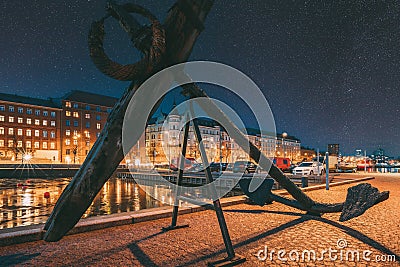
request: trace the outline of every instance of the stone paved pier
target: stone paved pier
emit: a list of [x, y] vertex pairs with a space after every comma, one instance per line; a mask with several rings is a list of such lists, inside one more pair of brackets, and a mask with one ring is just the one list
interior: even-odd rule
[[[326, 214], [321, 218], [309, 216], [298, 210], [276, 203], [262, 207], [245, 204], [224, 207], [224, 213], [236, 253], [244, 256], [248, 259], [242, 266], [400, 266], [400, 174], [375, 175], [376, 179], [367, 181], [381, 191], [390, 190], [390, 199], [373, 207], [360, 217], [341, 224], [338, 220], [340, 214]], [[0, 266], [16, 265], [21, 266], [169, 266], [206, 266], [208, 262], [216, 260], [226, 255], [216, 216], [213, 211], [203, 211], [178, 216], [178, 224], [188, 223], [191, 227], [163, 233], [160, 229], [170, 223], [170, 218], [121, 226], [67, 236], [57, 243], [49, 243], [38, 241], [4, 247], [0, 247]], [[321, 190], [307, 192], [313, 199], [326, 202], [337, 202], [345, 200], [347, 188], [355, 184], [332, 187], [329, 191]], [[305, 251], [316, 251], [318, 259], [308, 261], [306, 253], [304, 261], [301, 254]], [[321, 260], [322, 250], [337, 250], [331, 257], [337, 256], [337, 260], [332, 260], [326, 252]], [[391, 259], [389, 255], [395, 255], [397, 262], [377, 262], [378, 258], [387, 261]], [[352, 255], [357, 250], [360, 256], [360, 261], [351, 261]], [[277, 254], [280, 249], [287, 253], [279, 260]], [[300, 259], [292, 261], [289, 257], [289, 252], [294, 260], [298, 254]], [[363, 252], [369, 254], [365, 257], [371, 261], [363, 259]], [[270, 257], [271, 250], [276, 251]]]

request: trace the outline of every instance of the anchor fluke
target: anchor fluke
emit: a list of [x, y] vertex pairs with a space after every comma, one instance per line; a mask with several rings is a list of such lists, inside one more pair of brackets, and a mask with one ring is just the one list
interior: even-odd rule
[[363, 183], [349, 188], [348, 192], [339, 221], [343, 222], [359, 216], [363, 214], [366, 210], [379, 203], [389, 198], [389, 191], [379, 192], [379, 190], [367, 183]]

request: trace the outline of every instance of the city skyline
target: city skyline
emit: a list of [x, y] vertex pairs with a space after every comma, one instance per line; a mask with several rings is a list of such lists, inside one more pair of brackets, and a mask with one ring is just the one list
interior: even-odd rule
[[[265, 1], [216, 1], [206, 21], [205, 27], [194, 49], [190, 60], [210, 60], [225, 63], [241, 70], [256, 82], [268, 100], [275, 117], [278, 132], [286, 132], [299, 137], [305, 146], [323, 149], [330, 143], [340, 143], [344, 153], [349, 154], [360, 148], [371, 152], [382, 147], [390, 156], [400, 156], [400, 125], [396, 116], [400, 110], [398, 86], [400, 54], [396, 48], [400, 38], [399, 23], [399, 7], [392, 3], [380, 3], [370, 4], [350, 1], [338, 3], [324, 3]], [[36, 97], [62, 95], [71, 90], [80, 90], [120, 97], [129, 83], [115, 81], [100, 73], [90, 61], [87, 45], [87, 35], [91, 22], [104, 16], [104, 1], [73, 1], [58, 3], [32, 1], [23, 5], [15, 2], [3, 2], [0, 32], [6, 37], [1, 45], [0, 69], [1, 77], [0, 92]], [[115, 60], [125, 63], [137, 61], [138, 56], [124, 33], [114, 21], [106, 25], [106, 49]], [[167, 11], [174, 1], [138, 1], [163, 21]], [[224, 94], [213, 87], [208, 94], [216, 98], [224, 99]], [[228, 104], [236, 106], [235, 100], [229, 99]]]

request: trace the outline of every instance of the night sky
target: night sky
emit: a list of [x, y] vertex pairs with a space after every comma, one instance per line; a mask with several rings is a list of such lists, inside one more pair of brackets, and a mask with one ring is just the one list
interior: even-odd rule
[[[369, 154], [377, 148], [382, 148], [391, 156], [400, 156], [400, 89], [400, 4], [396, 1], [276, 1], [254, 0], [216, 0], [212, 10], [207, 19], [204, 31], [198, 40], [190, 60], [209, 60], [224, 63], [243, 71], [255, 81], [264, 93], [274, 113], [278, 132], [284, 131], [301, 139], [303, 145], [325, 150], [328, 143], [339, 143], [344, 154], [354, 154], [356, 148], [366, 149]], [[119, 97], [129, 83], [116, 81], [100, 73], [90, 61], [87, 44], [87, 33], [92, 21], [104, 15], [105, 1], [58, 1], [32, 0], [28, 1], [2, 1], [0, 12], [0, 92], [45, 98], [60, 96], [71, 90], [84, 90]], [[130, 42], [118, 25], [110, 20], [106, 28], [106, 52], [115, 60], [121, 63], [135, 62], [140, 55], [131, 47]], [[148, 8], [163, 22], [172, 1], [136, 1]], [[223, 98], [218, 92], [207, 92], [213, 96]], [[235, 105], [233, 99], [230, 104]]]

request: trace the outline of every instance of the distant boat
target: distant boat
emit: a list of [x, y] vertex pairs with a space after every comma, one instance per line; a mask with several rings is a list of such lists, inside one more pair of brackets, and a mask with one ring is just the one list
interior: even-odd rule
[[388, 163], [387, 161], [381, 160], [377, 160], [376, 164], [375, 165], [376, 168], [386, 168], [391, 167]]
[[357, 169], [364, 169], [365, 167], [368, 168], [372, 168], [374, 166], [371, 160], [369, 159], [365, 160], [359, 160], [357, 163]]

